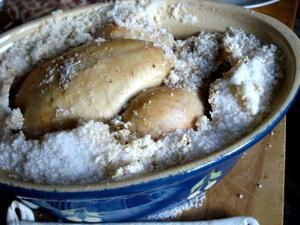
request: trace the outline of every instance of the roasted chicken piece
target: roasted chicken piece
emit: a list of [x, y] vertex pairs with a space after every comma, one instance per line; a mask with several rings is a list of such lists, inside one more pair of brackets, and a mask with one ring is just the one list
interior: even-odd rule
[[154, 46], [148, 42], [136, 40], [114, 40], [100, 43], [92, 43], [71, 49], [62, 55], [38, 66], [29, 74], [18, 90], [14, 100], [15, 106], [21, 108], [24, 115], [24, 130], [29, 138], [35, 138], [47, 132], [71, 128], [76, 126], [78, 120], [107, 120], [111, 118], [119, 112], [129, 99], [144, 89], [160, 85], [169, 72], [173, 65], [166, 57], [163, 50]]
[[123, 116], [124, 121], [130, 122], [130, 130], [137, 132], [138, 135], [143, 136], [147, 134], [151, 134], [152, 138], [156, 139], [164, 134], [177, 129], [182, 129], [193, 128], [198, 117], [203, 115], [203, 105], [199, 97], [196, 93], [183, 89], [164, 87], [154, 87], [156, 88], [151, 88], [146, 91], [141, 93], [133, 99], [124, 113]]

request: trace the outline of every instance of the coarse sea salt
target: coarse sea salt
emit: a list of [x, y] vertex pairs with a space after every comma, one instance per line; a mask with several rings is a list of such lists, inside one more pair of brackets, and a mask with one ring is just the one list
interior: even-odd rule
[[167, 10], [168, 10], [169, 15], [179, 22], [182, 23], [193, 24], [197, 22], [198, 22], [198, 18], [194, 15], [190, 13], [191, 10], [187, 3], [177, 3], [169, 5]]
[[[28, 180], [40, 183], [63, 184], [101, 182], [101, 181], [127, 179], [158, 171], [189, 162], [218, 150], [240, 138], [259, 123], [268, 109], [275, 89], [282, 74], [280, 66], [281, 55], [276, 46], [261, 43], [255, 36], [238, 29], [229, 28], [223, 32], [202, 32], [185, 40], [175, 40], [172, 34], [160, 26], [153, 15], [147, 11], [147, 2], [125, 4], [121, 2], [103, 9], [95, 9], [87, 13], [61, 19], [53, 18], [43, 23], [35, 33], [18, 41], [4, 53], [0, 55], [0, 168], [7, 170], [19, 179]], [[132, 30], [141, 30], [132, 38], [152, 40], [155, 45], [163, 48], [167, 56], [177, 59], [175, 67], [162, 85], [200, 91], [207, 85], [207, 102], [210, 106], [209, 113], [198, 118], [196, 129], [178, 130], [166, 134], [158, 140], [153, 140], [150, 135], [139, 137], [128, 129], [128, 125], [118, 116], [107, 122], [93, 121], [80, 121], [76, 129], [49, 133], [40, 140], [28, 140], [23, 133], [23, 118], [21, 110], [10, 108], [9, 101], [10, 88], [16, 78], [22, 77], [40, 62], [61, 54], [67, 49], [95, 40], [100, 43], [106, 40], [96, 36], [97, 28], [112, 22]], [[62, 73], [61, 84], [64, 88], [68, 88], [68, 82], [74, 78], [78, 64], [70, 59], [57, 69]], [[170, 16], [185, 22], [185, 13], [180, 5], [170, 10]], [[230, 70], [220, 72], [219, 68], [225, 63], [230, 65]], [[71, 109], [58, 108], [55, 112], [61, 115]], [[53, 82], [50, 69], [49, 74], [43, 82]]]

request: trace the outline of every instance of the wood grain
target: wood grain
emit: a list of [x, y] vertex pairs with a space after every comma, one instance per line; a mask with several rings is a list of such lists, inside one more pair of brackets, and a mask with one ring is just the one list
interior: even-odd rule
[[294, 28], [296, 19], [297, 11], [299, 4], [299, 0], [280, 0], [280, 1], [269, 6], [257, 8], [255, 11], [260, 12], [273, 17], [279, 20], [285, 24], [292, 29]]
[[[233, 169], [228, 176], [223, 179], [220, 183], [208, 191], [205, 202], [201, 208], [189, 210], [183, 213], [178, 219], [181, 220], [193, 220], [214, 219], [232, 216], [246, 215], [255, 217], [259, 221], [261, 225], [283, 225], [284, 195], [285, 162], [286, 138], [286, 122], [285, 117], [274, 130], [274, 135], [269, 134], [261, 141], [249, 150], [246, 154]], [[257, 11], [273, 17], [279, 20], [292, 29], [294, 28], [298, 8], [299, 4], [299, 0], [283, 0], [272, 5], [255, 9]]]

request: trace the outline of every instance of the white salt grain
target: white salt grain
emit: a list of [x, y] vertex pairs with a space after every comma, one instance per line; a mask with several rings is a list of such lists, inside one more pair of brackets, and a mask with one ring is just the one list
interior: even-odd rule
[[64, 60], [63, 65], [62, 64], [59, 68], [59, 72], [60, 76], [59, 84], [63, 89], [67, 89], [69, 85], [69, 82], [78, 74], [77, 71], [78, 71], [81, 64], [81, 60], [77, 58], [69, 58]]
[[5, 120], [5, 124], [7, 127], [8, 128], [14, 130], [21, 130], [23, 127], [24, 117], [23, 119], [23, 114], [22, 114], [20, 109], [18, 107], [17, 109], [13, 109], [9, 115]]
[[198, 18], [190, 13], [191, 10], [186, 3], [174, 3], [176, 4], [169, 5], [167, 10], [169, 15], [179, 22], [182, 23], [193, 24], [197, 22], [198, 20]]
[[237, 195], [239, 199], [243, 199], [244, 195], [243, 197], [243, 194], [239, 194]]
[[273, 146], [270, 144], [266, 144], [264, 148], [264, 150], [267, 150], [271, 148]]

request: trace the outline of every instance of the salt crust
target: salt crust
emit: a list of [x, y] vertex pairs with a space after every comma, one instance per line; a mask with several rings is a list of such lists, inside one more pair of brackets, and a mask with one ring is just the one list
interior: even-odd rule
[[[59, 184], [99, 182], [105, 180], [113, 180], [126, 179], [158, 171], [202, 157], [227, 145], [238, 139], [258, 124], [270, 105], [272, 94], [282, 74], [279, 67], [280, 56], [276, 46], [263, 44], [254, 36], [246, 33], [239, 29], [228, 29], [224, 32], [214, 33], [202, 32], [198, 35], [184, 40], [174, 40], [173, 36], [166, 30], [160, 27], [156, 17], [152, 15], [146, 10], [147, 1], [135, 4], [119, 3], [101, 12], [96, 9], [91, 12], [76, 16], [59, 19], [55, 16], [51, 20], [44, 23], [36, 33], [19, 41], [0, 56], [0, 168], [8, 170], [20, 179], [43, 183]], [[204, 116], [198, 118], [196, 130], [177, 130], [168, 134], [155, 142], [149, 135], [139, 138], [127, 129], [127, 124], [123, 123], [119, 117], [114, 118], [109, 124], [96, 121], [88, 121], [74, 129], [45, 135], [42, 140], [27, 140], [22, 131], [23, 118], [20, 110], [9, 108], [9, 91], [14, 78], [21, 77], [42, 61], [58, 55], [67, 49], [94, 40], [102, 43], [103, 39], [93, 36], [97, 27], [110, 22], [132, 29], [140, 29], [155, 42], [154, 44], [163, 48], [167, 56], [176, 59], [176, 65], [164, 82], [166, 86], [186, 88], [193, 90], [197, 90], [202, 87], [204, 79], [210, 76], [218, 67], [220, 58], [231, 63], [232, 69], [210, 84], [208, 100], [211, 106], [210, 117]], [[183, 13], [178, 16], [176, 7], [169, 13], [181, 22], [185, 21]], [[72, 74], [69, 70], [65, 70], [66, 79], [72, 79]], [[142, 32], [138, 32], [138, 39], [143, 39]], [[58, 109], [57, 113], [65, 113], [63, 109]], [[66, 89], [68, 83], [61, 83]]]
[[184, 3], [177, 3], [170, 5], [167, 10], [169, 15], [179, 22], [182, 23], [193, 24], [197, 22], [198, 21], [197, 17], [191, 14], [190, 11], [188, 4]]

